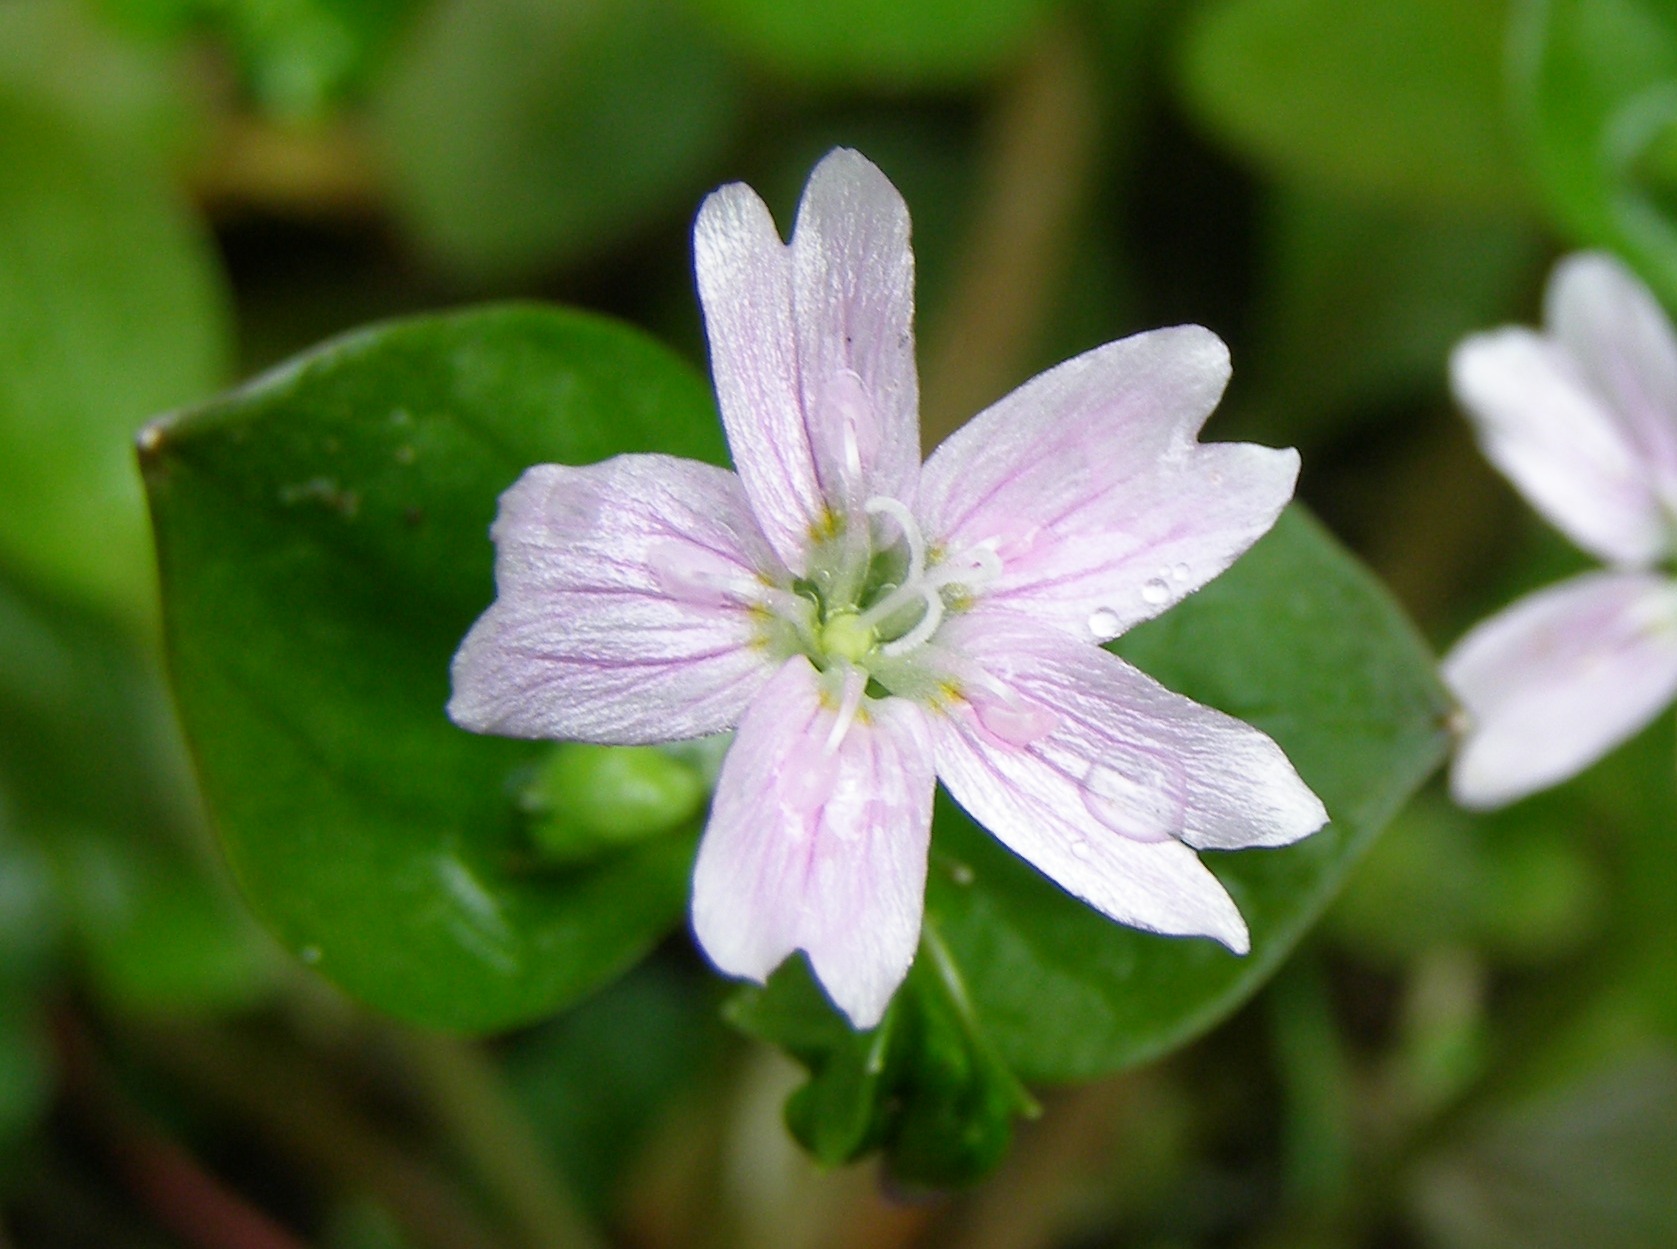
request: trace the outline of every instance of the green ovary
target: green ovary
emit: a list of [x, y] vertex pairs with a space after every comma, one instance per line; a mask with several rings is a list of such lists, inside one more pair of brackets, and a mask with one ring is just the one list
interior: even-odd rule
[[871, 652], [879, 640], [877, 629], [865, 623], [855, 611], [841, 611], [828, 618], [821, 627], [819, 642], [822, 653], [830, 661], [835, 660], [858, 664]]

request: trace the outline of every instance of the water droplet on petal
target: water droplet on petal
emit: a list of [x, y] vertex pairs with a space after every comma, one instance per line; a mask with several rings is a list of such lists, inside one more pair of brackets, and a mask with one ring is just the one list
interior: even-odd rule
[[660, 541], [647, 549], [646, 560], [659, 589], [671, 598], [701, 606], [722, 606], [751, 600], [759, 586], [755, 579], [735, 563], [711, 551], [693, 544], [675, 541]]
[[1109, 608], [1100, 608], [1091, 613], [1088, 619], [1088, 628], [1096, 640], [1105, 641], [1117, 636], [1121, 628], [1122, 622], [1117, 612]]
[[797, 817], [808, 817], [819, 811], [834, 798], [838, 769], [837, 755], [827, 755], [817, 744], [812, 749], [791, 751], [775, 776], [775, 789], [782, 811]]
[[838, 465], [846, 480], [854, 484], [860, 482], [866, 468], [870, 467], [877, 456], [882, 432], [869, 394], [860, 376], [854, 370], [844, 369], [834, 375], [824, 390], [822, 406], [836, 418], [832, 425], [839, 432]]
[[1086, 808], [1105, 826], [1134, 841], [1161, 843], [1180, 834], [1186, 814], [1186, 782], [1180, 767], [1171, 760], [1138, 754], [1124, 760], [1123, 770], [1100, 762], [1092, 766], [1083, 781], [1082, 796]]
[[1171, 597], [1171, 591], [1167, 582], [1161, 578], [1152, 578], [1141, 587], [1141, 597], [1147, 603], [1153, 605], [1160, 605], [1166, 603]]
[[1052, 733], [1059, 723], [1058, 715], [1046, 708], [1015, 697], [1010, 699], [982, 698], [974, 702], [974, 708], [982, 728], [990, 735], [1007, 745], [1018, 747], [1028, 746]]
[[1081, 860], [1087, 861], [1092, 857], [1093, 851], [1087, 840], [1082, 838], [1078, 838], [1072, 842], [1070, 847], [1074, 856]]
[[1170, 574], [1173, 579], [1179, 582], [1185, 582], [1189, 579], [1190, 573], [1189, 565], [1185, 563], [1177, 563], [1170, 569]]

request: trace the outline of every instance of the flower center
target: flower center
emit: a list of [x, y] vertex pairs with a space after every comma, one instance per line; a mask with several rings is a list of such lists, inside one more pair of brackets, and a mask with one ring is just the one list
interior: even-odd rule
[[828, 658], [859, 665], [878, 642], [878, 633], [875, 628], [863, 622], [862, 617], [850, 609], [833, 614], [822, 626], [818, 642], [819, 648]]
[[810, 577], [794, 587], [811, 609], [798, 631], [801, 647], [821, 671], [849, 665], [893, 689], [907, 676], [902, 662], [934, 636], [947, 612], [957, 608], [1000, 574], [1000, 559], [987, 547], [952, 558], [929, 552], [916, 518], [907, 506], [893, 498], [877, 497], [866, 502], [861, 523], [851, 522], [817, 545], [810, 560]]

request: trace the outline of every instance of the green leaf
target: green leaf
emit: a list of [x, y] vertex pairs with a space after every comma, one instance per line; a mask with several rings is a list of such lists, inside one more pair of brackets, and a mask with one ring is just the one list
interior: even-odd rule
[[1231, 892], [1252, 930], [1252, 953], [1239, 959], [1209, 941], [1163, 939], [1110, 923], [1069, 898], [965, 820], [945, 821], [927, 901], [998, 1047], [1024, 1079], [1053, 1081], [1086, 1078], [1156, 1057], [1209, 1027], [1254, 993], [1326, 907], [1350, 868], [1445, 753], [1447, 700], [1433, 673], [1433, 658], [1381, 587], [1308, 515], [1295, 506], [1236, 566], [1176, 609], [1124, 636], [1116, 649], [1175, 690], [1241, 718], [1273, 736], [1331, 813], [1331, 825], [1289, 848], [1201, 856]]
[[626, 326], [579, 314], [515, 305], [391, 324], [329, 344], [230, 396], [149, 428], [142, 443], [165, 591], [165, 615], [179, 702], [224, 847], [249, 901], [289, 948], [365, 1001], [409, 1020], [456, 1028], [491, 1028], [548, 1013], [620, 972], [681, 916], [692, 837], [665, 837], [587, 866], [546, 871], [533, 861], [517, 797], [545, 746], [470, 735], [445, 720], [449, 661], [466, 629], [493, 597], [490, 525], [498, 494], [533, 462], [591, 462], [620, 452], [655, 450], [721, 461], [724, 447], [706, 384], [686, 363]]
[[1552, 212], [1580, 242], [1617, 250], [1642, 271], [1668, 303], [1677, 303], [1677, 159], [1677, 9], [1662, 0], [1520, 0], [1516, 7], [1513, 71], [1530, 161]]
[[37, 579], [142, 620], [152, 612], [153, 574], [140, 487], [128, 447], [133, 432], [145, 417], [211, 391], [221, 380], [228, 348], [224, 295], [206, 237], [150, 166], [87, 138], [82, 131], [50, 110], [0, 91], [0, 150], [5, 153], [0, 189], [0, 499], [0, 558]]
[[905, 1106], [949, 1104], [948, 1087], [926, 1074], [938, 1061], [894, 1036], [902, 1013], [924, 1014], [930, 979], [947, 1002], [958, 1002], [966, 1048], [968, 1128], [981, 1143], [995, 1132], [1003, 1092], [1010, 1081], [1057, 1082], [1092, 1078], [1158, 1057], [1210, 1028], [1253, 994], [1317, 919], [1377, 834], [1446, 752], [1446, 705], [1429, 653], [1383, 589], [1301, 509], [1295, 507], [1234, 568], [1165, 615], [1121, 639], [1121, 653], [1175, 689], [1246, 720], [1272, 735], [1329, 809], [1333, 824], [1289, 848], [1201, 856], [1230, 891], [1251, 927], [1252, 953], [1240, 959], [1208, 940], [1168, 939], [1111, 923], [1052, 884], [940, 798], [935, 821], [923, 940], [915, 971], [879, 1029], [859, 1036], [832, 1010], [798, 963], [781, 970], [764, 989], [743, 990], [732, 1009], [742, 1027], [787, 1049], [812, 1069], [812, 1082], [789, 1113], [801, 1139], [820, 1157], [835, 1161], [881, 1145], [894, 1169], [964, 1182], [976, 1176], [986, 1154], [960, 1154], [961, 1133], [946, 1121], [939, 1150], [926, 1150]]
[[788, 77], [876, 87], [948, 86], [979, 79], [1004, 65], [1049, 10], [1047, 0], [991, 0], [976, 5], [969, 0], [829, 0], [825, 3], [786, 3], [782, 0], [687, 0], [705, 14], [745, 52]]
[[1512, 137], [1505, 128], [1502, 94], [1505, 0], [1407, 0], [1403, 3], [1367, 3], [1362, 0], [1225, 0], [1206, 6], [1190, 30], [1182, 63], [1182, 82], [1190, 103], [1214, 131], [1255, 161], [1288, 177], [1402, 204], [1500, 209], [1522, 206], [1527, 197]]
[[491, 280], [570, 263], [628, 237], [662, 212], [684, 219], [730, 136], [737, 108], [736, 89], [723, 58], [684, 13], [660, 0], [444, 0], [424, 15], [392, 63], [375, 103], [375, 119], [387, 156], [398, 208], [419, 240], [437, 260], [471, 278]]
[[1036, 1115], [1038, 1106], [998, 1054], [973, 1011], [972, 1002], [934, 927], [928, 922], [919, 959], [877, 1027], [865, 1033], [855, 1032], [826, 1002], [802, 955], [780, 968], [763, 989], [743, 989], [728, 1006], [730, 1020], [749, 1033], [780, 1044], [810, 1069], [810, 1080], [788, 1100], [785, 1118], [794, 1135], [824, 1165], [839, 1165], [882, 1147], [889, 1175], [898, 1187], [935, 1189], [963, 1187], [981, 1179], [999, 1163], [1010, 1143], [1015, 1115]]

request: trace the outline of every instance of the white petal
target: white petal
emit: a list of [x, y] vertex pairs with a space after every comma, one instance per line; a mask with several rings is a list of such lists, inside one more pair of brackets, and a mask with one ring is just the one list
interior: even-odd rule
[[868, 701], [833, 748], [836, 714], [807, 658], [791, 658], [749, 706], [724, 763], [694, 873], [693, 925], [700, 944], [719, 970], [761, 981], [793, 950], [805, 950], [826, 992], [858, 1029], [876, 1025], [914, 958], [921, 924], [934, 777], [928, 735], [920, 708], [899, 699]]
[[765, 534], [788, 567], [801, 574], [810, 532], [825, 508], [806, 429], [798, 373], [790, 252], [782, 242], [767, 207], [748, 186], [736, 182], [714, 192], [702, 204], [694, 230], [695, 269], [710, 351], [711, 369], [732, 457]]
[[1465, 807], [1498, 807], [1574, 776], [1645, 726], [1677, 695], [1677, 585], [1665, 577], [1641, 573], [1597, 572], [1571, 579], [1526, 597], [1470, 631], [1443, 661], [1443, 677], [1460, 700], [1469, 722], [1450, 777], [1454, 795]]
[[756, 601], [778, 564], [757, 528], [736, 475], [708, 465], [661, 455], [631, 455], [584, 467], [544, 465], [531, 468], [503, 496], [495, 525], [497, 600], [471, 629], [454, 659], [450, 717], [465, 728], [513, 736], [637, 744], [697, 737], [730, 727], [774, 669], [761, 644]]
[[[976, 613], [951, 622], [939, 639], [987, 673], [991, 684], [968, 679], [961, 690], [968, 699], [932, 721], [938, 773], [957, 801], [1007, 845], [1069, 891], [1118, 921], [1162, 933], [1211, 935], [1241, 953], [1249, 946], [1245, 926], [1231, 900], [1191, 849], [1289, 844], [1322, 826], [1327, 814], [1271, 739], [1246, 724], [1172, 693], [1106, 651], [998, 613]], [[989, 700], [998, 699], [1005, 714], [998, 727]], [[1011, 733], [1012, 724], [1034, 724], [1033, 732]]]
[[857, 152], [839, 148], [822, 160], [811, 175], [800, 204], [791, 249], [803, 405], [826, 497], [855, 515], [871, 495], [910, 501], [920, 466], [917, 378], [913, 330], [914, 271], [908, 210], [899, 193], [879, 169]]
[[1198, 326], [1186, 326], [1140, 334], [1096, 349], [1044, 373], [975, 418], [933, 452], [921, 479], [920, 510], [929, 539], [951, 551], [989, 546], [1002, 558], [1002, 576], [985, 589], [985, 602], [1029, 613], [1078, 638], [1106, 640], [1167, 608], [1223, 571], [1270, 526], [1291, 496], [1298, 469], [1297, 453], [1243, 444], [1198, 444], [1194, 438], [1221, 395], [1229, 375], [1228, 352], [1216, 335]]
[[1614, 257], [1605, 253], [1580, 253], [1558, 263], [1550, 282], [1545, 301], [1546, 325], [1581, 368], [1585, 378], [1619, 420], [1652, 469], [1668, 504], [1677, 502], [1677, 339], [1671, 323], [1652, 293]]
[[1525, 329], [1509, 328], [1470, 337], [1457, 347], [1450, 360], [1453, 391], [1474, 422], [1486, 456], [1511, 479], [1538, 511], [1585, 549], [1612, 563], [1634, 566], [1650, 564], [1668, 550], [1667, 520], [1652, 486], [1650, 467], [1616, 416], [1587, 383], [1571, 355], [1557, 343]]
[[783, 245], [767, 207], [748, 186], [726, 185], [705, 200], [695, 227], [695, 266], [719, 403], [733, 458], [765, 532], [786, 565], [802, 574], [811, 533], [825, 528], [831, 512], [855, 516], [871, 495], [910, 498], [918, 468], [918, 404], [913, 335], [913, 266], [906, 206], [882, 173], [857, 153], [840, 149], [818, 164], [802, 198], [792, 244]]

